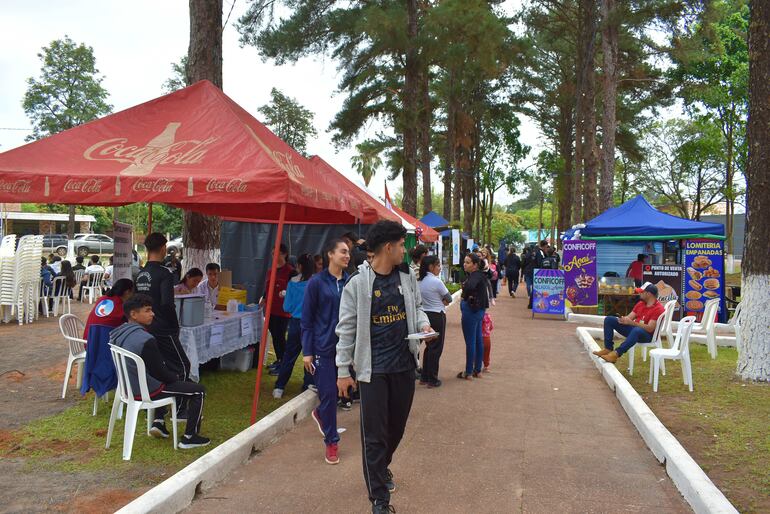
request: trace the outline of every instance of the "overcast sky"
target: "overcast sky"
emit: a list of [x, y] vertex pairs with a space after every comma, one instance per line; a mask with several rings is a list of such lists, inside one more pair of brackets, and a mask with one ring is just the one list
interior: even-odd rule
[[[187, 51], [189, 33], [188, 0], [133, 0], [129, 2], [82, 0], [3, 0], [0, 18], [0, 132], [0, 152], [23, 144], [31, 126], [21, 106], [27, 78], [38, 75], [41, 64], [37, 56], [42, 47], [66, 34], [77, 43], [85, 43], [94, 49], [98, 70], [105, 76], [103, 84], [109, 93], [109, 103], [118, 111], [160, 96], [162, 83], [171, 75], [171, 63], [179, 60]], [[335, 62], [328, 58], [304, 59], [293, 65], [278, 66], [271, 62], [263, 62], [253, 47], [241, 48], [233, 22], [246, 10], [247, 0], [235, 0], [235, 6], [224, 34], [223, 91], [259, 120], [258, 107], [268, 102], [271, 88], [275, 87], [315, 112], [315, 126], [320, 136], [308, 145], [309, 153], [319, 155], [350, 177], [357, 177], [350, 167], [350, 157], [355, 153], [352, 147], [337, 152], [327, 131], [330, 122], [342, 104], [344, 96], [336, 93], [338, 78]], [[524, 143], [536, 148], [540, 146], [540, 134], [531, 122], [524, 120], [521, 133]], [[378, 194], [382, 193], [387, 172], [382, 169], [372, 181], [371, 188]], [[359, 139], [374, 136], [379, 126], [371, 126]], [[233, 0], [224, 0], [225, 18]], [[394, 190], [401, 185], [400, 177], [388, 188]], [[507, 195], [501, 195], [500, 203], [511, 201]], [[433, 182], [439, 187], [437, 175]]]

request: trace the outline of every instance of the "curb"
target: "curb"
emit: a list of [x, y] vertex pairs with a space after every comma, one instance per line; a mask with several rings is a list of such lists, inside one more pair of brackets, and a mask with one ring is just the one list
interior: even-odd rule
[[597, 328], [578, 327], [576, 332], [579, 340], [588, 352], [589, 356], [601, 373], [611, 390], [615, 391], [617, 399], [647, 445], [658, 461], [665, 465], [667, 473], [687, 502], [697, 514], [738, 513], [736, 509], [710, 479], [674, 436], [660, 421], [638, 393], [615, 366], [595, 356], [590, 352], [600, 349], [593, 337], [603, 337], [602, 330]]
[[163, 482], [154, 487], [118, 511], [122, 514], [147, 513], [175, 513], [187, 508], [198, 494], [210, 489], [225, 478], [231, 472], [277, 440], [285, 433], [294, 428], [297, 423], [309, 415], [318, 403], [318, 396], [313, 391], [305, 391], [259, 421], [202, 456]]

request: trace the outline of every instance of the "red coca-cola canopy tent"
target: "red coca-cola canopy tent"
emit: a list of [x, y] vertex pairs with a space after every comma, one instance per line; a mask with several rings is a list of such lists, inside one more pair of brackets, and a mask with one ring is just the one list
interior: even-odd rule
[[363, 219], [369, 210], [351, 188], [341, 188], [339, 178], [323, 176], [335, 172], [332, 168], [321, 170], [295, 151], [210, 82], [201, 81], [191, 86], [114, 114], [0, 154], [0, 202], [31, 202], [91, 205], [121, 205], [139, 202], [158, 202], [209, 214], [246, 219], [278, 220], [283, 203], [286, 222], [352, 223]]

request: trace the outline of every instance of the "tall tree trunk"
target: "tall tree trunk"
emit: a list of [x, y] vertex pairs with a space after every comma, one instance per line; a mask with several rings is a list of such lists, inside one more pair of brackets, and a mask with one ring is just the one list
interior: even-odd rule
[[403, 95], [403, 130], [404, 152], [403, 187], [403, 208], [409, 215], [417, 216], [417, 113], [419, 82], [419, 59], [417, 46], [418, 20], [417, 0], [407, 0], [407, 44], [405, 70], [405, 81]]
[[422, 178], [423, 198], [423, 215], [433, 210], [432, 202], [431, 173], [431, 130], [432, 108], [429, 87], [429, 81], [430, 79], [428, 65], [424, 58], [420, 62], [419, 88], [420, 92], [419, 98], [420, 104], [418, 121], [419, 127], [419, 158]]
[[604, 99], [602, 129], [602, 156], [601, 179], [599, 201], [599, 210], [603, 212], [613, 206], [613, 186], [615, 170], [615, 138], [617, 129], [616, 114], [616, 105], [617, 77], [619, 20], [617, 18], [616, 0], [601, 0], [601, 11], [603, 20], [602, 39], [603, 67], [603, 89]]
[[444, 183], [444, 200], [443, 198], [444, 210], [443, 215], [446, 220], [453, 221], [458, 214], [453, 213], [453, 195], [452, 187], [453, 171], [455, 168], [455, 152], [454, 148], [455, 136], [454, 132], [455, 120], [455, 103], [453, 99], [454, 75], [453, 71], [449, 69], [448, 76], [448, 85], [449, 93], [447, 96], [447, 123], [445, 151], [445, 170], [443, 179]]
[[74, 239], [74, 235], [76, 231], [75, 228], [75, 223], [76, 205], [68, 205], [68, 217], [67, 234], [68, 240]]
[[[573, 163], [572, 142], [574, 121], [572, 105], [563, 105], [560, 109], [560, 124], [559, 139], [557, 143], [557, 150], [563, 162], [563, 167], [558, 174], [554, 189], [554, 194], [557, 200], [558, 208], [558, 230], [563, 231], [569, 229], [572, 225], [572, 203], [579, 203], [579, 198], [571, 195], [573, 181], [577, 181], [577, 176], [573, 174]], [[579, 222], [580, 218], [575, 218], [575, 222]]]
[[[222, 88], [222, 0], [189, 0], [190, 28], [190, 38], [188, 50], [187, 77], [191, 84], [204, 79], [211, 81], [216, 87]], [[220, 248], [221, 218], [185, 211], [183, 237], [185, 248], [183, 263], [186, 270], [195, 267], [203, 270], [208, 262], [220, 262]]]
[[[734, 203], [733, 177], [734, 175], [734, 143], [733, 122], [736, 116], [732, 116], [730, 127], [727, 133], [726, 178], [726, 225], [726, 245], [728, 254], [734, 254], [733, 227]], [[770, 80], [769, 76], [766, 80]]]
[[595, 88], [595, 72], [590, 70], [586, 86], [586, 97], [584, 131], [585, 140], [583, 146], [584, 156], [583, 211], [584, 221], [590, 220], [599, 213], [598, 208], [597, 182], [599, 158], [599, 152], [596, 141]]
[[463, 230], [469, 234], [473, 234], [475, 213], [473, 203], [476, 190], [475, 183], [475, 176], [472, 167], [472, 155], [471, 155], [474, 136], [473, 132], [475, 127], [473, 120], [463, 109], [458, 108], [456, 118], [455, 130], [456, 142], [455, 146], [457, 158], [455, 173], [460, 175], [461, 181], [461, 195], [463, 203]]
[[770, 210], [766, 207], [770, 201], [770, 101], [770, 1], [754, 1], [751, 5], [751, 15], [749, 27], [749, 114], [747, 131], [748, 145], [746, 230], [743, 263], [741, 331], [743, 342], [738, 348], [739, 354], [737, 372], [744, 379], [770, 381], [770, 340], [767, 336], [770, 323], [770, 312], [767, 308], [770, 302], [770, 254], [767, 250], [767, 243], [770, 239]]

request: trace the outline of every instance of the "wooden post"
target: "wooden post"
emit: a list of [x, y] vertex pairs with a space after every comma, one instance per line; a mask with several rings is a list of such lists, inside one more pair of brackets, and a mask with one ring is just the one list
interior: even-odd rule
[[280, 211], [278, 225], [274, 246], [273, 257], [270, 272], [270, 277], [266, 285], [267, 291], [266, 300], [265, 315], [259, 347], [259, 352], [257, 364], [257, 374], [251, 412], [250, 424], [254, 424], [256, 420], [257, 409], [260, 395], [260, 388], [263, 369], [263, 364], [266, 348], [268, 328], [272, 309], [272, 305], [275, 287], [269, 287], [275, 283], [277, 272], [277, 265], [285, 220], [286, 204], [282, 203]]
[[148, 216], [147, 235], [148, 235], [153, 232], [152, 231], [152, 226], [153, 208], [153, 204], [149, 202], [148, 207]]

